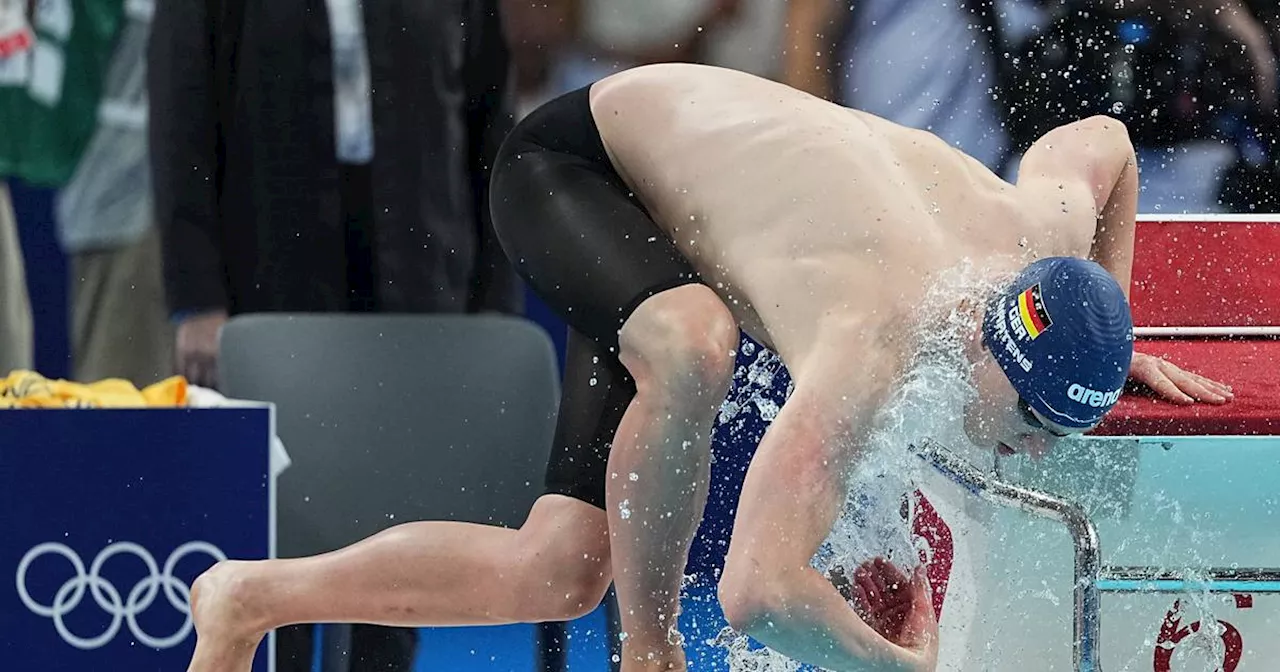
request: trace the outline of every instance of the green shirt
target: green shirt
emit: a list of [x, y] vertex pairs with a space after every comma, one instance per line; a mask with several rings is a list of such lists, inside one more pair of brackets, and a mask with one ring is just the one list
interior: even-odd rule
[[59, 186], [69, 180], [96, 127], [103, 76], [110, 60], [122, 20], [124, 0], [41, 0], [31, 22], [37, 37], [35, 46], [29, 51], [0, 63], [0, 177], [17, 177], [37, 185]]

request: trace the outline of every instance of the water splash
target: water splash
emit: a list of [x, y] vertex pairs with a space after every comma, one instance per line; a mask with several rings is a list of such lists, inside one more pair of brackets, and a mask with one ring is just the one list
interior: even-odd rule
[[906, 572], [918, 565], [923, 542], [911, 534], [909, 519], [902, 517], [904, 497], [916, 487], [924, 465], [907, 448], [928, 436], [970, 455], [980, 452], [970, 445], [963, 431], [963, 409], [977, 397], [970, 379], [972, 367], [965, 353], [976, 333], [978, 314], [963, 308], [963, 300], [983, 296], [991, 288], [990, 274], [967, 262], [942, 274], [919, 305], [950, 306], [943, 314], [922, 316], [919, 323], [911, 326], [914, 357], [889, 401], [876, 416], [874, 429], [862, 450], [865, 456], [850, 474], [850, 487], [845, 507], [814, 566], [826, 572], [833, 564], [852, 565], [885, 555]]
[[743, 342], [742, 354], [755, 357], [747, 365], [737, 367], [731, 389], [721, 406], [718, 418], [720, 424], [730, 426], [730, 433], [735, 439], [739, 438], [747, 417], [738, 417], [749, 407], [754, 407], [767, 424], [775, 419], [780, 407], [769, 395], [776, 380], [784, 370], [782, 360], [773, 352], [764, 348], [757, 348], [749, 342]]
[[[862, 451], [865, 457], [850, 474], [851, 487], [843, 511], [827, 540], [811, 562], [822, 572], [834, 565], [855, 565], [876, 555], [890, 554], [904, 569], [918, 563], [918, 551], [926, 550], [901, 515], [901, 500], [922, 473], [922, 464], [904, 448], [924, 435], [934, 437], [979, 466], [991, 465], [990, 453], [970, 445], [962, 431], [963, 408], [976, 395], [969, 380], [971, 366], [962, 353], [976, 332], [975, 315], [959, 308], [961, 298], [981, 296], [991, 285], [982, 269], [964, 265], [944, 275], [919, 305], [957, 307], [924, 317], [911, 333], [916, 354], [891, 399], [876, 419], [876, 427]], [[1102, 520], [1127, 515], [1127, 504], [1117, 498], [1116, 483], [1135, 477], [1137, 465], [1118, 462], [1113, 449], [1092, 451], [1084, 441], [1061, 444], [1056, 452], [1068, 460], [1062, 464], [1052, 455], [1034, 468], [1056, 474], [1056, 480], [1028, 484], [1072, 496]], [[1213, 564], [1184, 549], [1211, 547], [1216, 531], [1192, 510], [1184, 510], [1177, 483], [1144, 500], [1144, 516], [1152, 518], [1153, 528], [1174, 529], [1176, 533], [1143, 532], [1120, 539], [1107, 551], [1110, 556], [1127, 555], [1131, 544], [1159, 557], [1179, 557], [1180, 565]], [[719, 420], [728, 425], [735, 440], [760, 439], [742, 435], [748, 427], [753, 435], [758, 429], [747, 420], [757, 411], [767, 425], [774, 417], [786, 371], [775, 353], [744, 342], [742, 363], [735, 372], [734, 386], [720, 409]], [[1212, 670], [1223, 657], [1223, 626], [1213, 614], [1225, 608], [1211, 594], [1194, 591], [1177, 596], [1182, 604], [1180, 629], [1201, 623], [1176, 644], [1159, 644], [1171, 650], [1173, 670]], [[1018, 613], [1069, 612], [1070, 586], [1051, 584], [1041, 577], [1061, 575], [1061, 564], [1070, 565], [1069, 554], [1058, 558], [1029, 558], [1016, 564], [1016, 575], [991, 580], [1004, 581], [1008, 599]], [[792, 672], [807, 668], [727, 627], [708, 643], [723, 649], [732, 672]], [[1009, 664], [1043, 653], [1020, 649], [979, 629], [974, 631], [966, 659], [972, 669], [1010, 670]], [[986, 531], [992, 549], [1005, 547], [1026, 532], [995, 528]], [[1116, 669], [1141, 669], [1143, 661], [1148, 667], [1157, 632], [1153, 631], [1145, 653]], [[1046, 524], [1035, 525], [1046, 545], [1060, 544], [1063, 532]], [[1057, 487], [1065, 477], [1073, 480], [1068, 491]], [[1081, 455], [1094, 457], [1079, 464]], [[1069, 619], [1061, 625], [1069, 632]]]
[[[923, 549], [899, 511], [901, 499], [919, 477], [923, 466], [904, 447], [924, 435], [933, 436], [981, 467], [992, 459], [965, 439], [962, 421], [964, 406], [974, 398], [969, 362], [961, 355], [975, 333], [974, 315], [959, 309], [961, 298], [980, 297], [992, 283], [984, 271], [965, 264], [943, 276], [918, 306], [957, 306], [943, 315], [926, 315], [911, 333], [916, 353], [863, 450], [865, 457], [850, 475], [852, 487], [840, 517], [812, 564], [823, 571], [837, 563], [848, 566], [887, 552], [905, 566], [919, 562], [913, 550]], [[1078, 499], [1097, 520], [1129, 516], [1132, 503], [1119, 487], [1137, 475], [1138, 463], [1117, 462], [1114, 445], [1092, 451], [1088, 442], [1070, 441], [1057, 448], [1065, 463], [1052, 456], [1034, 468], [1055, 474], [1055, 479], [1027, 484]], [[1184, 509], [1180, 483], [1170, 483], [1166, 489], [1143, 498], [1143, 516], [1151, 520], [1151, 529], [1124, 536], [1107, 549], [1108, 557], [1131, 556], [1130, 547], [1153, 557], [1178, 558], [1178, 566], [1164, 567], [1175, 570], [1218, 563], [1186, 549], [1211, 548], [1221, 532], [1193, 509]], [[1218, 669], [1224, 656], [1223, 625], [1214, 614], [1228, 608], [1214, 595], [1194, 589], [1168, 600], [1180, 599], [1180, 628], [1200, 623], [1175, 643], [1157, 643], [1154, 629], [1145, 647], [1116, 669], [1138, 669], [1151, 666], [1152, 645], [1170, 651], [1172, 669]], [[1070, 620], [1069, 546], [1060, 557], [1031, 557], [1015, 563], [1013, 574], [986, 578], [1002, 582], [1000, 599], [993, 603], [1029, 618], [1048, 612], [1061, 614], [1062, 635], [1070, 634]], [[777, 389], [787, 373], [774, 353], [746, 344], [742, 350], [747, 362], [736, 370], [732, 389], [718, 416], [738, 439], [747, 415], [777, 408]], [[801, 665], [727, 627], [709, 642], [726, 651], [728, 666], [734, 672], [795, 672]], [[1033, 652], [977, 627], [964, 658], [970, 669], [1015, 669], [1010, 664], [1043, 658], [1044, 652]], [[1032, 539], [1038, 548], [1064, 547], [1065, 531], [1050, 525], [1018, 518], [1016, 525], [1029, 525], [1035, 532], [1008, 527], [986, 530], [991, 548], [1006, 548]], [[1070, 643], [1050, 656], [1070, 658]], [[1093, 460], [1080, 463], [1081, 454], [1092, 454]], [[995, 625], [1010, 625], [998, 617]], [[980, 612], [974, 621], [987, 621]]]
[[[967, 262], [941, 275], [919, 305], [944, 307], [941, 314], [922, 315], [909, 335], [915, 355], [889, 401], [875, 418], [873, 431], [859, 451], [863, 456], [848, 475], [850, 485], [844, 509], [811, 564], [824, 573], [836, 565], [853, 566], [874, 557], [887, 556], [907, 573], [919, 565], [924, 542], [912, 535], [909, 518], [902, 516], [904, 499], [914, 488], [922, 463], [906, 449], [909, 444], [929, 435], [956, 447], [969, 445], [963, 433], [963, 409], [976, 395], [970, 380], [971, 366], [964, 353], [976, 333], [978, 315], [962, 308], [962, 299], [983, 296], [993, 283], [991, 274]], [[743, 425], [743, 412], [754, 406], [766, 422], [772, 421], [780, 409], [766, 394], [784, 372], [781, 360], [769, 350], [744, 347], [742, 354], [755, 357], [736, 371], [734, 385], [720, 410], [719, 422], [729, 424], [735, 437]], [[712, 643], [725, 649], [731, 672], [790, 672], [801, 669], [798, 663], [726, 627]]]
[[1160, 650], [1171, 651], [1169, 655], [1170, 669], [1179, 670], [1193, 670], [1220, 671], [1226, 654], [1226, 647], [1223, 637], [1228, 628], [1215, 617], [1207, 594], [1193, 592], [1178, 601], [1165, 624], [1167, 631], [1163, 631], [1156, 645]]
[[726, 627], [710, 643], [727, 651], [727, 662], [730, 670], [734, 672], [797, 672], [800, 668], [799, 664], [777, 652], [766, 648], [759, 648], [746, 636]]

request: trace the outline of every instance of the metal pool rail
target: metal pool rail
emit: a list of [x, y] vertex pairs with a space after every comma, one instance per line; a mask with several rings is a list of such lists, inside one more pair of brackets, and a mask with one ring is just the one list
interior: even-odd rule
[[1003, 482], [975, 467], [935, 441], [928, 439], [910, 447], [922, 458], [950, 480], [983, 500], [1002, 506], [1015, 508], [1030, 514], [1059, 521], [1067, 526], [1073, 540], [1075, 558], [1074, 573], [1074, 669], [1078, 672], [1101, 672], [1100, 653], [1100, 596], [1102, 592], [1125, 593], [1145, 592], [1174, 593], [1190, 591], [1225, 592], [1280, 592], [1280, 568], [1215, 568], [1185, 572], [1152, 567], [1102, 567], [1098, 533], [1082, 506], [1056, 496]]

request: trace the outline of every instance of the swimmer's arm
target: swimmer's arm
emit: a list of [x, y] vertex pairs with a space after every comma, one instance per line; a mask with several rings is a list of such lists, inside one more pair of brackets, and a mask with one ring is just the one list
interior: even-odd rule
[[812, 358], [821, 365], [796, 372], [796, 389], [764, 437], [751, 464], [743, 490], [721, 588], [721, 599], [732, 626], [788, 657], [832, 670], [911, 671], [931, 670], [936, 656], [936, 622], [925, 589], [910, 606], [909, 621], [915, 626], [895, 642], [888, 641], [862, 620], [829, 580], [809, 564], [842, 512], [847, 496], [846, 476], [858, 460], [865, 458], [864, 437], [879, 404], [886, 395], [890, 372], [872, 357], [855, 360], [834, 355]]
[[[1089, 257], [1110, 272], [1120, 285], [1126, 297], [1129, 298], [1133, 263], [1139, 183], [1136, 156], [1126, 132], [1122, 142], [1117, 144], [1110, 159], [1110, 171], [1103, 170], [1104, 179], [1109, 178], [1113, 172], [1117, 174], [1106, 198], [1099, 206], [1098, 225]], [[1105, 190], [1106, 183], [1102, 181], [1099, 191]]]
[[1036, 142], [1023, 158], [1019, 181], [1036, 182], [1049, 198], [1061, 198], [1065, 207], [1092, 207], [1097, 223], [1089, 256], [1113, 274], [1128, 298], [1130, 289], [1139, 185], [1136, 157], [1127, 129], [1121, 121], [1105, 116], [1095, 116], [1051, 130]]

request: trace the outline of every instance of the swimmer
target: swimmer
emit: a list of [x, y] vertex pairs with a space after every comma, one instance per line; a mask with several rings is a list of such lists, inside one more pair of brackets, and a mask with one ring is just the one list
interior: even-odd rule
[[746, 478], [718, 594], [730, 625], [795, 660], [834, 670], [932, 670], [937, 662], [937, 626], [922, 573], [907, 576], [886, 562], [865, 563], [841, 589], [809, 565], [845, 504], [845, 475], [863, 458], [872, 420], [912, 357], [908, 334], [921, 320], [940, 319], [957, 306], [926, 304], [926, 291], [947, 270], [967, 260], [989, 272], [996, 290], [967, 304], [978, 325], [969, 352], [979, 395], [963, 422], [974, 443], [1009, 452], [1043, 453], [1061, 438], [1096, 427], [1131, 377], [1176, 402], [1226, 403], [1227, 387], [1133, 351], [1128, 301], [1139, 176], [1125, 126], [1111, 118], [1093, 117], [1051, 131], [1024, 156], [1015, 186], [937, 138], [751, 75], [704, 66], [667, 64], [630, 69], [548, 103], [523, 120], [504, 143], [492, 180], [491, 207], [501, 244], [526, 280], [571, 327], [558, 425], [542, 495], [519, 530], [451, 522], [404, 523], [345, 549], [313, 558], [221, 563], [199, 579], [193, 594], [197, 641], [191, 672], [244, 672], [263, 633], [290, 623], [353, 622], [398, 626], [477, 625], [574, 619], [593, 610], [614, 581], [623, 622], [623, 672], [687, 669], [676, 627], [683, 571], [708, 491], [711, 429], [732, 377], [740, 329], [779, 354], [794, 380], [794, 391], [758, 446]]

